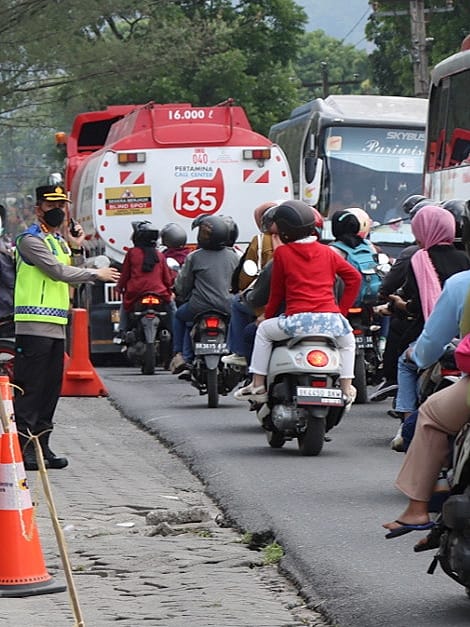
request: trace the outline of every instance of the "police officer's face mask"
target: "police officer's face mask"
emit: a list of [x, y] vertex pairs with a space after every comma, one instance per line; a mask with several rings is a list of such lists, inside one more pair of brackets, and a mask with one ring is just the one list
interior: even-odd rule
[[63, 222], [65, 218], [65, 211], [59, 207], [55, 207], [45, 212], [44, 211], [43, 219], [46, 224], [52, 227], [56, 227], [60, 226]]

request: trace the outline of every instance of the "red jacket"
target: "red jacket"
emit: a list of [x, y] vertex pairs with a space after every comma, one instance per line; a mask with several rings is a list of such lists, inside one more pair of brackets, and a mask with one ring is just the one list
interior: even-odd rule
[[[293, 242], [277, 248], [274, 253], [270, 292], [269, 300], [265, 309], [265, 317], [270, 318], [276, 315], [281, 305], [285, 302], [285, 314], [289, 315], [306, 312], [341, 313], [346, 316], [349, 309], [354, 303], [360, 288], [362, 279], [361, 274], [350, 264], [328, 246], [315, 241], [307, 243]], [[334, 293], [335, 278], [337, 274], [344, 280], [344, 290], [340, 303], [336, 303]]]
[[139, 297], [146, 293], [151, 292], [162, 296], [168, 303], [171, 299], [172, 295], [173, 278], [170, 270], [162, 253], [156, 250], [155, 251], [158, 260], [151, 272], [142, 272], [142, 266], [144, 255], [144, 251], [138, 247], [134, 247], [128, 251], [124, 260], [118, 285], [118, 289], [123, 293], [123, 303], [126, 311], [131, 311], [134, 303]]

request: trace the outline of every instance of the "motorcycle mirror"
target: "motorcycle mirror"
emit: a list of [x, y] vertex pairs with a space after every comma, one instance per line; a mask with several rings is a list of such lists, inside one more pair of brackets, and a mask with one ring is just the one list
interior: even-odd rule
[[243, 264], [243, 270], [248, 276], [253, 277], [257, 275], [258, 273], [258, 267], [255, 261], [251, 260], [245, 260]]
[[180, 265], [178, 261], [174, 258], [173, 257], [169, 257], [165, 259], [167, 264], [170, 269], [176, 272], [180, 269]]

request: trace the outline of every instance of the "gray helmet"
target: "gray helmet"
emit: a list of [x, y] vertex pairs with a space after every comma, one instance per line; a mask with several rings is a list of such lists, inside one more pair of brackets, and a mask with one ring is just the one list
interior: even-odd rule
[[183, 248], [186, 244], [187, 240], [187, 236], [185, 230], [179, 225], [175, 223], [168, 223], [162, 228], [160, 233], [161, 241], [164, 246], [168, 248]]

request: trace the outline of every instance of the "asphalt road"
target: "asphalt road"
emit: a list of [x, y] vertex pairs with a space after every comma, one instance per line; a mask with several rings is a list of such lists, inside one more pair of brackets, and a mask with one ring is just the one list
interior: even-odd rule
[[393, 481], [402, 459], [401, 454], [391, 451], [388, 444], [397, 427], [396, 421], [386, 415], [389, 403], [357, 405], [331, 433], [332, 439], [317, 458], [304, 458], [299, 455], [296, 442], [287, 443], [281, 450], [271, 449], [253, 413], [231, 397], [221, 397], [219, 409], [207, 409], [207, 399], [187, 383], [168, 373], [160, 372], [153, 376], [144, 376], [133, 368], [99, 368], [99, 372], [116, 404], [124, 414], [154, 432], [176, 452], [204, 482], [208, 490], [234, 524], [247, 531], [270, 531], [285, 550], [284, 567], [300, 585], [305, 594], [316, 602], [339, 627], [458, 627], [469, 624], [470, 602], [464, 590], [439, 570], [432, 576], [425, 574], [434, 552], [414, 553], [411, 547], [423, 534], [416, 533], [386, 541], [380, 523], [395, 519], [404, 508], [404, 498], [393, 488]]

